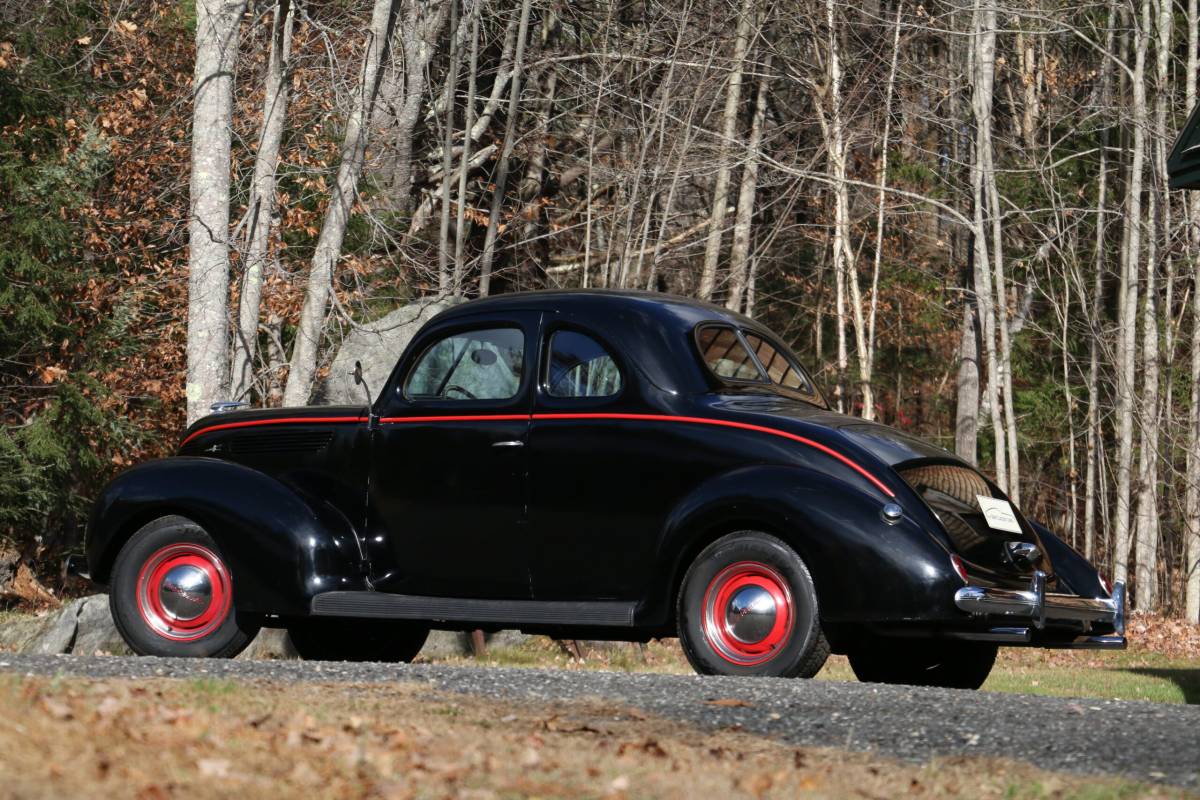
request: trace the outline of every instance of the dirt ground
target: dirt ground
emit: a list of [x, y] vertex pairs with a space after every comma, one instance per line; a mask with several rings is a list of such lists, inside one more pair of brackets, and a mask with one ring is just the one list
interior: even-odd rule
[[953, 758], [915, 766], [869, 755], [814, 748], [797, 749], [731, 729], [708, 734], [631, 709], [596, 703], [519, 704], [433, 692], [426, 686], [259, 685], [214, 681], [104, 681], [4, 677], [0, 679], [0, 798], [96, 797], [115, 798], [305, 797], [310, 798], [606, 798], [857, 797], [1087, 798], [1182, 797], [1181, 791], [1118, 780], [1059, 774], [1001, 760]]

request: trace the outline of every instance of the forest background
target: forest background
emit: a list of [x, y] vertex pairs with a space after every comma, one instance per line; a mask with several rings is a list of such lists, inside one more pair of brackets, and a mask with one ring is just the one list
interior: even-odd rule
[[927, 437], [979, 464], [1032, 516], [1050, 525], [1112, 577], [1131, 581], [1135, 607], [1200, 620], [1200, 195], [1168, 190], [1166, 158], [1197, 97], [1200, 21], [1196, 0], [868, 2], [737, 0], [373, 0], [0, 0], [0, 538], [54, 583], [59, 556], [80, 541], [90, 498], [119, 469], [174, 450], [183, 426], [217, 400], [240, 399], [267, 406], [305, 404], [345, 334], [413, 300], [560, 287], [642, 288], [702, 298], [763, 320], [800, 352], [837, 408]]

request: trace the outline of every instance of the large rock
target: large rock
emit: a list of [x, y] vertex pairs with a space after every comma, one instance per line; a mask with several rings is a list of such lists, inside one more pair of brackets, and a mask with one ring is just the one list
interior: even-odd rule
[[354, 384], [352, 375], [356, 361], [362, 362], [364, 379], [371, 392], [377, 395], [387, 380], [397, 360], [411, 339], [427, 321], [441, 311], [459, 302], [453, 299], [422, 300], [400, 308], [373, 322], [357, 327], [344, 339], [333, 360], [327, 377], [314, 393], [314, 403], [323, 405], [366, 404], [367, 396], [363, 388]]
[[107, 595], [94, 595], [82, 599], [78, 614], [75, 639], [70, 652], [79, 655], [130, 655], [131, 651], [118, 632], [112, 619]]
[[107, 596], [101, 594], [76, 599], [58, 611], [38, 617], [16, 620], [4, 626], [4, 631], [0, 635], [0, 643], [19, 652], [38, 654], [59, 654], [70, 653], [88, 655], [102, 654], [125, 655], [131, 652], [117, 632], [109, 611]]

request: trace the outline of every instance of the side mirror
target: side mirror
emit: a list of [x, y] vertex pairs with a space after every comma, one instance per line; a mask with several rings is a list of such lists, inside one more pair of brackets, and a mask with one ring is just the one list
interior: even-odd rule
[[354, 369], [352, 373], [355, 385], [359, 386], [363, 384], [363, 371], [361, 361], [355, 360]]

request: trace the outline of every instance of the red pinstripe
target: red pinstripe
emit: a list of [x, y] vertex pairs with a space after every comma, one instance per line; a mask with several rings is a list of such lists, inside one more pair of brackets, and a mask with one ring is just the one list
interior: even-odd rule
[[[860, 474], [888, 497], [895, 497], [894, 492], [875, 476], [853, 460], [821, 443], [783, 430], [737, 421], [673, 415], [624, 413], [542, 413], [538, 414], [421, 416], [417, 417], [385, 417], [378, 420], [384, 424], [406, 424], [435, 422], [553, 420], [600, 420], [664, 422], [711, 425], [774, 435], [811, 447], [831, 457]], [[263, 425], [331, 423], [359, 423], [368, 421], [366, 417], [290, 417], [219, 424], [195, 431], [182, 442], [181, 447], [200, 435], [214, 431]]]

